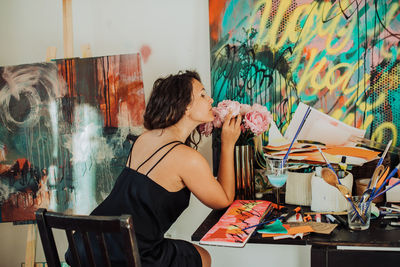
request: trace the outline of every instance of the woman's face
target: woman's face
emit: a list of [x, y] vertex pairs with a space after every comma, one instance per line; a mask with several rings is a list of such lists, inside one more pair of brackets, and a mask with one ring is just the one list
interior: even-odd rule
[[192, 93], [192, 102], [188, 105], [187, 110], [188, 114], [191, 119], [200, 122], [198, 123], [203, 123], [213, 121], [214, 117], [212, 110], [212, 106], [213, 100], [206, 92], [203, 85], [197, 80], [193, 78], [192, 85], [193, 88]]

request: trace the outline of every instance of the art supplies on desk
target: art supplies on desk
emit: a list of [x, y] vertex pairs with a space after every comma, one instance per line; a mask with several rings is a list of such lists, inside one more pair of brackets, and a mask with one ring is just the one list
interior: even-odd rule
[[293, 161], [299, 161], [312, 163], [319, 162], [325, 162], [316, 149], [324, 149], [324, 153], [329, 161], [336, 164], [341, 163], [342, 156], [346, 156], [346, 164], [356, 166], [360, 166], [377, 158], [379, 152], [366, 148], [356, 147], [358, 140], [364, 138], [365, 130], [356, 128], [346, 124], [303, 103], [299, 103], [295, 113], [292, 118], [285, 132], [285, 136], [282, 136], [276, 126], [271, 124], [271, 128], [272, 132], [269, 136], [269, 145], [264, 147], [265, 157], [282, 158]]
[[[380, 152], [365, 148], [359, 147], [340, 146], [308, 145], [304, 143], [295, 143], [288, 157], [289, 160], [306, 162], [325, 163], [325, 159], [321, 155], [321, 153], [317, 150], [321, 149], [328, 161], [332, 164], [337, 164], [341, 163], [342, 157], [345, 156], [347, 165], [360, 166], [377, 158]], [[269, 145], [264, 147], [265, 157], [282, 158], [286, 153], [290, 145], [286, 145], [276, 146]]]
[[244, 230], [246, 227], [257, 224], [260, 222], [271, 203], [271, 202], [264, 200], [235, 200], [219, 220], [204, 236], [200, 241], [200, 244], [205, 245], [215, 245], [233, 247], [243, 247], [246, 243], [256, 228], [254, 227]]
[[303, 237], [303, 236], [313, 232], [315, 233], [328, 235], [332, 233], [332, 232], [337, 226], [337, 224], [318, 222], [308, 221], [310, 222], [291, 222], [282, 225], [284, 226], [288, 233], [264, 233], [258, 229], [258, 232], [265, 238], [272, 237], [275, 239]]
[[305, 225], [296, 226], [292, 226], [288, 224], [284, 224], [283, 227], [285, 227], [286, 231], [286, 233], [263, 233], [261, 229], [257, 232], [261, 233], [263, 238], [272, 237], [275, 239], [290, 238], [294, 238], [298, 237], [302, 238], [304, 234], [309, 234], [310, 232], [314, 232], [313, 228], [311, 226]]

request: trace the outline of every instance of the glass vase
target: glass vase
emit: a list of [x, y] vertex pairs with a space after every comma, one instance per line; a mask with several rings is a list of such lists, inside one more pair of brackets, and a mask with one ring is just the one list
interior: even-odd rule
[[254, 165], [254, 150], [253, 146], [249, 145], [236, 145], [234, 153], [235, 173], [235, 199], [244, 199], [248, 200], [255, 199], [255, 188]]

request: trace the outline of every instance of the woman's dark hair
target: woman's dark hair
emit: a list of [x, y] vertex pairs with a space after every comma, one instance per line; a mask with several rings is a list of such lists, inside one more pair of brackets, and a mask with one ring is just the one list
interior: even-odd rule
[[[184, 72], [180, 72], [175, 75], [170, 75], [167, 77], [158, 79], [154, 82], [153, 89], [144, 114], [144, 127], [149, 130], [158, 129], [164, 129], [177, 123], [184, 115], [188, 105], [192, 102], [192, 92], [193, 90], [192, 83], [194, 79], [201, 81], [199, 74], [194, 71], [186, 71]], [[201, 139], [201, 135], [199, 134], [198, 142], [194, 140], [195, 131], [199, 132], [197, 128], [187, 139], [185, 142], [186, 145], [192, 145], [196, 148]]]

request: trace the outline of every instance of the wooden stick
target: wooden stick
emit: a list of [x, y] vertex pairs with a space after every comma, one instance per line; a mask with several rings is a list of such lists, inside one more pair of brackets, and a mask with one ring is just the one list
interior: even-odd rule
[[67, 58], [72, 58], [74, 53], [73, 52], [73, 35], [72, 14], [72, 0], [63, 0], [63, 35], [64, 53], [64, 57]]
[[36, 225], [34, 224], [29, 224], [28, 229], [27, 239], [26, 244], [25, 265], [27, 267], [34, 267], [36, 254], [36, 242], [37, 238], [36, 233]]

